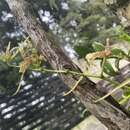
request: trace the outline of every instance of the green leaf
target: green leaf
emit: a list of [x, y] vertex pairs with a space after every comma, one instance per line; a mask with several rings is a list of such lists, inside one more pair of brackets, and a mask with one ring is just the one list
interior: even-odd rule
[[75, 51], [77, 52], [80, 57], [80, 58], [84, 58], [86, 55], [86, 54], [90, 53], [94, 51], [91, 46], [92, 45], [87, 44], [89, 45], [87, 46], [78, 45], [74, 46]]
[[125, 104], [127, 101], [128, 103], [128, 101], [130, 98], [130, 92], [129, 95], [125, 96], [124, 97], [119, 103], [121, 104]]
[[103, 71], [105, 73], [111, 76], [115, 76], [117, 73], [112, 66], [107, 60], [104, 64]]
[[105, 46], [102, 44], [98, 42], [94, 42], [92, 45], [93, 49], [96, 51], [101, 51], [105, 50]]
[[123, 58], [127, 55], [126, 54], [122, 49], [115, 48], [110, 51], [112, 51], [112, 55], [111, 56], [113, 57], [122, 59]]
[[127, 56], [130, 57], [130, 51], [129, 49]]
[[115, 66], [118, 71], [120, 71], [119, 65], [121, 64], [119, 64], [121, 59], [117, 58], [116, 58], [115, 62]]
[[126, 33], [122, 31], [120, 35], [119, 34], [119, 38], [128, 42], [130, 42], [130, 36]]

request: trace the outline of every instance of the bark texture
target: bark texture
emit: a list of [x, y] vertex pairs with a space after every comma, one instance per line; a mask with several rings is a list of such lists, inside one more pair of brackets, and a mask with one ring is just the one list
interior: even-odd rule
[[[30, 11], [31, 4], [24, 0], [6, 0], [9, 6], [17, 20], [23, 27], [25, 30], [29, 35], [33, 41], [35, 45], [41, 53], [49, 62], [54, 69], [63, 69], [80, 70], [79, 68], [75, 66], [72, 62], [65, 54], [62, 49], [58, 45], [56, 40], [51, 37], [51, 39], [48, 35], [43, 29], [37, 22], [34, 16], [32, 16], [33, 12]], [[109, 130], [130, 130], [130, 120], [129, 116], [118, 108], [111, 104], [105, 100], [95, 104], [94, 100], [102, 96], [102, 93], [98, 91], [95, 84], [86, 78], [77, 88], [74, 92], [74, 93], [84, 104], [88, 110], [89, 111], [98, 118], [101, 122], [107, 126]], [[79, 77], [72, 75], [66, 74], [68, 75], [61, 75], [61, 76], [64, 81], [68, 86], [72, 86], [77, 80]]]

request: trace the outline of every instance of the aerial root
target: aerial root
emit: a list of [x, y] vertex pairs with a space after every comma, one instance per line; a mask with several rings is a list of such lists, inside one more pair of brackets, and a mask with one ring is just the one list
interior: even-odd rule
[[63, 96], [66, 96], [73, 92], [81, 81], [83, 80], [83, 76], [80, 76], [79, 80], [77, 81], [75, 85], [71, 88], [71, 90], [63, 94]]

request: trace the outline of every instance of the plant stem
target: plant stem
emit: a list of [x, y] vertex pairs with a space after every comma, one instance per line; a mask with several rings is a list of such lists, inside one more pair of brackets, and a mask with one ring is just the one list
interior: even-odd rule
[[[93, 75], [88, 74], [85, 72], [83, 73], [69, 70], [65, 69], [67, 70], [53, 70], [44, 68], [41, 68], [37, 69], [31, 69], [29, 70], [43, 72], [56, 73], [63, 73], [68, 74], [66, 73], [70, 74], [68, 73], [78, 75], [86, 77], [90, 77], [100, 79], [107, 81], [112, 84], [117, 85], [118, 85], [120, 84], [116, 81], [108, 79], [110, 78], [104, 77]], [[13, 64], [8, 63], [7, 62], [8, 66], [16, 68], [19, 68], [20, 66], [13, 65]]]
[[119, 104], [123, 104], [128, 101], [128, 100], [130, 97], [130, 95], [127, 96], [119, 102]]
[[9, 67], [18, 68], [19, 68], [21, 67], [16, 65], [10, 64], [8, 61], [7, 64]]
[[32, 69], [30, 70], [42, 72], [56, 73], [60, 73], [71, 74], [78, 75], [82, 76], [87, 77], [99, 78], [99, 79], [102, 77], [93, 75], [86, 74], [86, 72], [84, 73], [73, 71], [65, 69], [67, 70], [54, 70], [43, 68], [39, 68], [41, 69]]
[[120, 84], [114, 89], [110, 92], [104, 96], [95, 101], [96, 102], [102, 101], [103, 100], [115, 92], [119, 89], [123, 87], [129, 83], [130, 83], [130, 78], [129, 78]]
[[112, 79], [112, 80], [106, 77], [102, 77], [102, 81], [103, 80], [107, 81], [115, 86], [119, 85], [120, 83]]
[[[112, 80], [106, 77], [102, 77], [102, 81], [103, 80], [107, 81], [115, 86], [118, 86], [120, 83], [112, 79]], [[130, 90], [130, 86], [126, 85], [124, 87]]]
[[16, 91], [12, 96], [18, 95], [16, 94], [20, 91], [21, 85], [21, 81], [22, 81], [24, 77], [24, 73], [22, 73], [19, 83], [19, 84]]
[[70, 89], [71, 90], [63, 94], [65, 95], [62, 96], [67, 96], [68, 95], [75, 90], [78, 85], [83, 79], [84, 76], [80, 76], [79, 80], [78, 80], [74, 86]]
[[[40, 69], [31, 69], [29, 70], [42, 72], [57, 73], [71, 74], [78, 75], [84, 77], [90, 77], [100, 79], [107, 81], [115, 86], [119, 86], [117, 85], [121, 84], [116, 81], [110, 79], [106, 77], [104, 77], [93, 75], [88, 74], [85, 72], [83, 73], [70, 70], [65, 69], [67, 70], [55, 70], [43, 68], [38, 68]], [[10, 67], [18, 68], [20, 67], [9, 63], [7, 63]], [[19, 85], [17, 92], [14, 93], [17, 93], [19, 90], [20, 86]], [[15, 95], [16, 95], [16, 94], [12, 94]], [[127, 85], [126, 87], [128, 87]], [[113, 90], [115, 90], [114, 88]]]

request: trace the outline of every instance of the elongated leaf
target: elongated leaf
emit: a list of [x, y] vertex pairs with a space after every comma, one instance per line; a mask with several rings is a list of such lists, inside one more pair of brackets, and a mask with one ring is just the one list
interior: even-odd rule
[[111, 76], [115, 76], [117, 73], [112, 66], [107, 60], [104, 64], [103, 71], [105, 73]]
[[124, 104], [130, 99], [130, 95], [128, 96], [123, 98], [119, 103], [119, 104], [123, 105]]
[[116, 58], [115, 62], [115, 66], [118, 71], [120, 70], [120, 65], [119, 67], [120, 63], [119, 65], [121, 59], [117, 58]]
[[94, 42], [92, 46], [95, 51], [101, 51], [105, 50], [105, 46], [102, 44], [98, 42]]
[[130, 56], [130, 51], [129, 49], [127, 56], [128, 55], [129, 58]]
[[121, 39], [129, 42], [130, 44], [130, 37], [127, 33], [123, 32], [122, 31], [119, 37]]
[[115, 48], [111, 50], [112, 52], [112, 57], [119, 58], [121, 59], [125, 57], [126, 55], [126, 53], [121, 49]]

